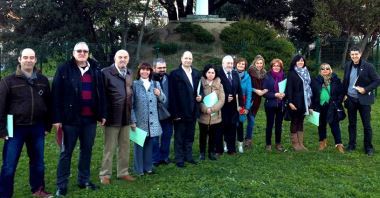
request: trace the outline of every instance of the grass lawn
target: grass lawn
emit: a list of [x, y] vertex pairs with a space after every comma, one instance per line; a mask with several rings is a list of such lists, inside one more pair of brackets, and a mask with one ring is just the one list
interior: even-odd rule
[[[158, 167], [154, 175], [140, 177], [136, 182], [130, 183], [116, 180], [112, 180], [112, 185], [102, 186], [100, 190], [96, 192], [79, 189], [76, 185], [78, 150], [79, 144], [74, 152], [72, 163], [72, 175], [70, 179], [68, 197], [219, 197], [352, 197], [380, 197], [380, 152], [375, 151], [375, 156], [369, 157], [363, 153], [363, 134], [360, 120], [358, 124], [357, 150], [352, 153], [339, 154], [335, 149], [331, 132], [328, 132], [328, 147], [326, 151], [318, 152], [318, 139], [317, 128], [308, 123], [305, 126], [305, 133], [306, 145], [310, 151], [301, 153], [292, 151], [289, 139], [289, 122], [284, 121], [283, 132], [283, 142], [288, 151], [283, 153], [274, 152], [270, 153], [265, 151], [265, 114], [262, 107], [258, 114], [254, 131], [254, 144], [253, 148], [235, 156], [224, 155], [217, 161], [211, 161], [207, 160], [197, 165], [188, 165], [183, 169], [179, 169], [173, 163], [168, 165]], [[55, 191], [56, 170], [59, 151], [52, 132], [46, 139], [45, 156], [46, 170], [45, 177], [47, 190], [51, 192]], [[24, 148], [16, 173], [15, 184], [15, 197], [27, 197], [31, 196], [28, 180], [28, 159]], [[103, 139], [102, 130], [99, 126], [93, 153], [92, 164], [92, 180], [99, 185], [98, 172], [101, 164]], [[380, 149], [380, 136], [379, 132], [380, 124], [380, 102], [378, 97], [376, 103], [372, 108], [373, 142], [375, 149]], [[348, 142], [347, 119], [341, 123], [343, 144]], [[194, 158], [198, 160], [198, 133], [194, 145]], [[3, 140], [0, 144], [2, 148]]]

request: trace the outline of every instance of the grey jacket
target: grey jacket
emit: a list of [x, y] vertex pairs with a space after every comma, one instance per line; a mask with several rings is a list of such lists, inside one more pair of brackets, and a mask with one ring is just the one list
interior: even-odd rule
[[166, 97], [161, 88], [158, 82], [156, 84], [161, 93], [159, 97], [154, 95], [154, 83], [151, 79], [151, 84], [147, 92], [141, 80], [134, 80], [133, 83], [133, 88], [132, 119], [132, 123], [136, 123], [136, 126], [147, 132], [148, 132], [148, 136], [153, 137], [159, 136], [162, 134], [162, 130], [160, 124], [158, 116], [157, 104], [158, 100], [163, 103], [166, 101]]

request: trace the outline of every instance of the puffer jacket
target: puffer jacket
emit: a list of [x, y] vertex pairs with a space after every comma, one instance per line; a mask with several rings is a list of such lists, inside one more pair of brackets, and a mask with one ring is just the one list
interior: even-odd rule
[[201, 80], [203, 91], [203, 98], [214, 91], [215, 91], [218, 97], [218, 102], [211, 107], [211, 111], [215, 114], [211, 117], [211, 119], [209, 114], [207, 114], [207, 109], [208, 109], [203, 102], [200, 104], [201, 114], [198, 120], [199, 123], [206, 124], [216, 124], [221, 122], [222, 121], [221, 108], [223, 107], [225, 100], [225, 95], [224, 91], [223, 86], [219, 77], [216, 77], [211, 85], [211, 87], [207, 82], [207, 80], [203, 77], [202, 76]]
[[15, 73], [6, 77], [0, 81], [0, 137], [3, 137], [7, 135], [7, 114], [13, 115], [13, 120], [14, 126], [26, 126], [38, 123], [43, 123], [45, 127], [45, 131], [50, 131], [51, 127], [50, 114], [50, 108], [51, 94], [48, 79], [44, 76], [36, 72], [37, 78], [32, 80], [27, 80], [21, 70], [19, 65]]

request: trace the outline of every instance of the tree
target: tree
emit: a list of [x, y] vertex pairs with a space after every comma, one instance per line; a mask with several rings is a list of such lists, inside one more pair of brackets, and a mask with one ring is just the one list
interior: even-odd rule
[[291, 22], [293, 26], [289, 31], [289, 35], [291, 40], [295, 44], [298, 49], [304, 49], [308, 47], [308, 44], [314, 41], [314, 35], [313, 31], [311, 27], [311, 21], [315, 14], [315, 10], [313, 2], [313, 0], [294, 0], [290, 2], [291, 14], [292, 18]]
[[[358, 0], [316, 0], [316, 14], [313, 20], [313, 27], [315, 34], [324, 38], [334, 36], [338, 36], [345, 39], [345, 48], [342, 57], [342, 65], [345, 62], [349, 44], [349, 42], [355, 38], [359, 40], [359, 45], [363, 51], [363, 57], [367, 59], [377, 39], [380, 35], [380, 1]], [[331, 34], [327, 28], [332, 28], [334, 34]], [[327, 26], [327, 24], [334, 25], [332, 26]]]

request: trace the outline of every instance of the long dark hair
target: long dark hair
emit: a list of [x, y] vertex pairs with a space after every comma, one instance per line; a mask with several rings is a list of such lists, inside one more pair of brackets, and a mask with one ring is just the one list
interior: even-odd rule
[[290, 64], [289, 71], [295, 70], [294, 69], [295, 65], [296, 67], [296, 62], [302, 59], [304, 62], [304, 68], [306, 65], [306, 61], [305, 57], [299, 54], [298, 54], [294, 56]]

